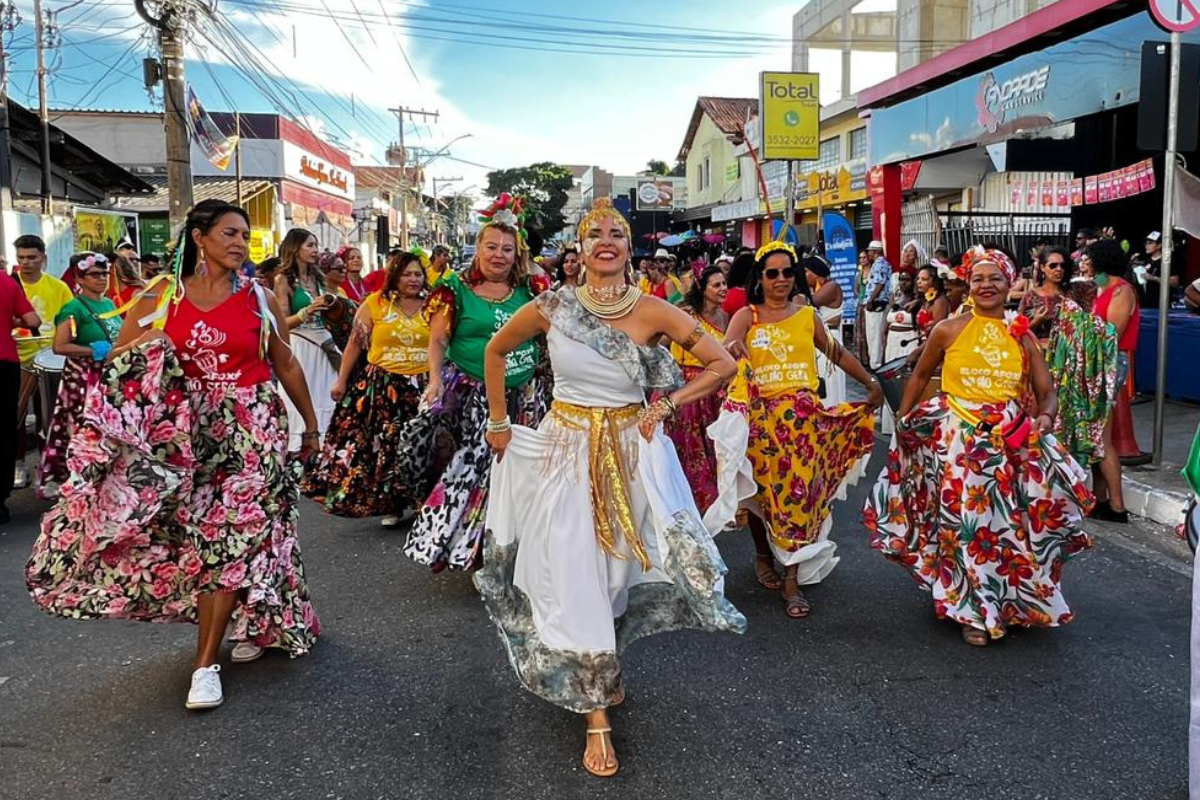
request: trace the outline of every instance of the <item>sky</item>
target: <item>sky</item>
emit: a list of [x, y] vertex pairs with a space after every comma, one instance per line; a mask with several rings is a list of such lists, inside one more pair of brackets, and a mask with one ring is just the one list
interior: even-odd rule
[[[400, 105], [440, 112], [437, 120], [406, 122], [406, 144], [432, 154], [450, 144], [426, 169], [427, 177], [463, 178], [448, 188], [482, 195], [488, 170], [545, 161], [596, 165], [620, 175], [641, 171], [649, 158], [674, 163], [698, 95], [756, 97], [759, 71], [791, 69], [791, 19], [804, 3], [765, 0], [752, 4], [715, 0], [612, 0], [604, 5], [542, 0], [422, 0], [219, 0], [216, 22], [198, 14], [185, 47], [187, 77], [208, 109], [287, 113], [350, 152], [355, 164], [382, 164], [387, 144], [397, 138], [397, 118], [386, 110]], [[48, 54], [50, 108], [127, 110], [161, 108], [161, 92], [148, 93], [142, 86], [141, 60], [153, 53], [153, 37], [128, 0], [45, 0], [44, 7], [57, 13], [57, 46]], [[22, 21], [5, 36], [11, 97], [34, 108], [37, 103], [31, 1], [18, 1]], [[835, 99], [835, 77], [823, 86], [823, 100]]]

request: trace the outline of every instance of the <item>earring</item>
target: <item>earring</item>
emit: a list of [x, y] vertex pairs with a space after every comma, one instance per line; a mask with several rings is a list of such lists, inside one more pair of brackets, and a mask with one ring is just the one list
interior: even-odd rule
[[208, 276], [208, 267], [204, 250], [200, 249], [200, 258], [197, 270], [199, 275], [204, 276]]

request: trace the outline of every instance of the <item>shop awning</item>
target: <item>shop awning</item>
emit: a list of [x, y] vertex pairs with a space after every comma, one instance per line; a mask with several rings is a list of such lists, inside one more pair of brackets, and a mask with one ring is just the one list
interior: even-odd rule
[[[119, 198], [115, 207], [122, 210], [134, 211], [140, 213], [166, 213], [169, 209], [169, 194], [166, 175], [142, 176], [155, 190], [153, 194], [143, 196]], [[210, 199], [216, 199], [231, 203], [237, 203], [237, 182], [235, 178], [197, 176], [193, 181], [193, 192], [194, 202]], [[265, 192], [273, 190], [273, 185], [271, 181], [259, 179], [242, 179], [242, 199], [244, 204]]]

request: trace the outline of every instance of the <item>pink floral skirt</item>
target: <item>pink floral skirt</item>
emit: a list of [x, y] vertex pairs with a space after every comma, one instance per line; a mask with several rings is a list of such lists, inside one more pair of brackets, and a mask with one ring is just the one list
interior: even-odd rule
[[988, 631], [992, 638], [1002, 637], [1009, 625], [1052, 627], [1074, 619], [1060, 588], [1062, 566], [1070, 556], [1092, 545], [1081, 521], [1094, 500], [1083, 482], [1086, 474], [1052, 435], [1040, 437], [1034, 432], [1023, 442], [1006, 442], [1000, 433], [1021, 411], [1017, 403], [973, 406], [969, 409], [984, 421], [975, 427], [949, 408], [945, 395], [938, 395], [914, 409], [898, 426], [885, 466], [865, 504], [863, 521], [873, 535], [870, 545], [906, 568], [921, 585], [932, 592], [936, 615]]
[[102, 364], [90, 358], [67, 357], [65, 361], [52, 418], [49, 423], [38, 469], [38, 492], [41, 497], [46, 497], [45, 490], [49, 485], [61, 486], [67, 481], [69, 474], [67, 464], [67, 448], [81, 413], [89, 383], [98, 379]]
[[189, 386], [171, 349], [157, 342], [120, 357], [89, 381], [82, 410], [67, 452], [68, 477], [55, 507], [46, 514], [26, 570], [27, 585], [35, 602], [48, 612], [71, 618], [115, 618], [157, 622], [196, 621], [198, 595], [210, 592], [239, 592], [241, 601], [235, 614], [233, 639], [282, 648], [294, 657], [308, 652], [321, 628], [309, 598], [296, 532], [298, 464], [287, 458], [286, 412], [271, 384], [234, 388]]
[[[707, 435], [707, 428], [718, 418], [723, 398], [716, 393], [700, 400], [686, 405], [679, 409], [678, 415], [665, 423], [664, 430], [675, 446], [683, 469], [693, 493], [697, 507], [702, 514], [715, 502], [717, 495], [717, 460], [713, 443]], [[704, 371], [702, 367], [682, 366], [684, 381], [689, 381]]]

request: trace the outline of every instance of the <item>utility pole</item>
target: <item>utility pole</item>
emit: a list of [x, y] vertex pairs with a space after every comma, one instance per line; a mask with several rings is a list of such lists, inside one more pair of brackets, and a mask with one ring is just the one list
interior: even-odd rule
[[241, 146], [241, 128], [240, 111], [235, 111], [234, 115], [235, 119], [235, 132], [236, 140], [234, 157], [235, 159], [235, 176], [236, 202], [239, 207], [243, 207], [242, 174], [242, 167], [240, 150]]
[[[453, 182], [461, 181], [462, 177], [441, 178], [436, 177], [432, 178], [433, 189], [434, 211], [435, 215], [439, 215], [438, 186], [439, 182], [444, 185]], [[445, 238], [443, 235], [440, 241], [444, 243]], [[439, 233], [441, 231], [439, 225]]]
[[0, 6], [0, 253], [7, 252], [8, 237], [3, 214], [12, 209], [12, 183], [10, 129], [7, 90], [8, 71], [7, 66], [7, 56], [4, 51], [4, 36], [16, 28], [21, 19], [15, 3], [3, 2]]
[[396, 108], [388, 108], [389, 112], [393, 113], [397, 116], [398, 122], [400, 160], [399, 193], [401, 200], [401, 246], [404, 250], [409, 248], [407, 201], [407, 177], [406, 173], [407, 159], [404, 137], [404, 130], [405, 118], [418, 117], [425, 119], [432, 117], [436, 121], [439, 116], [439, 112], [430, 112], [423, 110], [412, 109], [401, 106]]
[[136, 10], [142, 19], [159, 30], [159, 43], [163, 61], [164, 114], [169, 202], [169, 220], [172, 228], [184, 224], [188, 210], [193, 204], [193, 184], [190, 161], [190, 137], [186, 107], [182, 31], [185, 21], [181, 10], [173, 0], [162, 0], [159, 18], [152, 17], [146, 7], [147, 0], [134, 0]]
[[44, 215], [50, 215], [53, 209], [49, 126], [45, 58], [46, 20], [43, 14], [41, 0], [34, 0], [36, 55], [36, 66], [39, 96], [40, 145], [41, 155], [41, 210]]
[[1164, 199], [1161, 247], [1162, 259], [1160, 272], [1159, 311], [1157, 338], [1157, 367], [1153, 433], [1152, 462], [1154, 466], [1161, 466], [1163, 453], [1168, 335], [1168, 321], [1170, 302], [1170, 279], [1174, 257], [1174, 198], [1176, 178], [1178, 132], [1178, 112], [1181, 75], [1180, 32], [1172, 31], [1170, 35], [1170, 60], [1166, 150], [1164, 162]]

